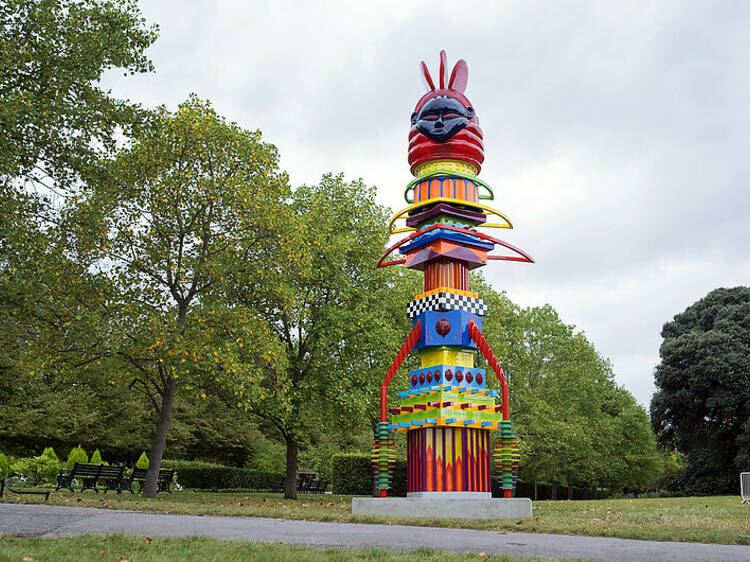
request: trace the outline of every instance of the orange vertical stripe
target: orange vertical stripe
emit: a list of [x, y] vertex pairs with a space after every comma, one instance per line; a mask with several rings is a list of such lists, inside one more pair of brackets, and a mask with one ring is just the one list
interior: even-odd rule
[[465, 200], [467, 199], [466, 194], [466, 182], [463, 180], [456, 180], [457, 186], [457, 196], [456, 198], [461, 200]]

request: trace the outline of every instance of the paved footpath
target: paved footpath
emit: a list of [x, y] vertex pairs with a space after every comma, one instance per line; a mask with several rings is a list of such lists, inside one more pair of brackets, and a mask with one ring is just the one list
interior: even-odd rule
[[257, 518], [159, 514], [140, 512], [41, 505], [0, 504], [0, 533], [18, 536], [53, 537], [92, 533], [99, 534], [120, 533], [144, 536], [203, 536], [221, 539], [269, 542], [318, 547], [359, 548], [378, 546], [406, 550], [422, 547], [432, 547], [447, 551], [464, 552], [506, 553], [549, 558], [561, 558], [635, 561], [750, 560], [750, 546], [714, 545], [695, 543], [671, 543], [595, 537], [519, 533], [388, 525], [337, 523]]

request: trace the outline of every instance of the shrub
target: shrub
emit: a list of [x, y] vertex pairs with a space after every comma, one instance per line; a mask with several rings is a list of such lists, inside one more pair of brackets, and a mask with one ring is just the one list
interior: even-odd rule
[[6, 456], [2, 453], [0, 453], [0, 479], [7, 479], [9, 476], [10, 469], [8, 460]]
[[144, 450], [139, 458], [135, 466], [142, 469], [147, 469], [149, 465], [149, 460]]
[[[331, 456], [331, 488], [334, 494], [365, 495], [372, 495], [374, 490], [372, 463], [370, 456], [363, 453], [340, 453]], [[406, 496], [406, 461], [402, 459], [397, 459], [394, 469], [391, 487], [388, 491], [388, 496]]]
[[54, 482], [58, 473], [60, 465], [58, 461], [47, 456], [42, 455], [32, 458], [21, 458], [16, 460], [10, 467], [10, 473], [23, 478], [27, 479], [29, 484], [38, 484]]
[[370, 456], [362, 453], [340, 453], [332, 456], [331, 461], [331, 488], [333, 493], [338, 494], [363, 495], [372, 495], [373, 491], [373, 479], [372, 462]]
[[278, 473], [249, 469], [221, 466], [186, 466], [189, 461], [169, 461], [164, 464], [171, 464], [170, 468], [176, 468], [179, 472], [178, 482], [182, 487], [197, 489], [237, 489], [270, 490], [273, 484], [283, 476]]
[[41, 457], [42, 456], [43, 456], [51, 459], [58, 463], [59, 466], [60, 462], [57, 456], [52, 447], [48, 447], [43, 450]]
[[68, 456], [66, 463], [66, 469], [71, 471], [76, 462], [83, 464], [88, 463], [88, 457], [84, 449], [79, 445], [71, 450]]
[[89, 462], [91, 464], [108, 464], [103, 461], [99, 449], [96, 449], [92, 454], [90, 459]]

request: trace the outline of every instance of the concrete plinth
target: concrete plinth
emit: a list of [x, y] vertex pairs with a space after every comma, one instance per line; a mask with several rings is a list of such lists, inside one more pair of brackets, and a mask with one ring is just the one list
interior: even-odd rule
[[390, 516], [462, 519], [488, 519], [523, 518], [532, 516], [532, 501], [528, 498], [470, 498], [410, 497], [404, 498], [398, 497], [390, 498], [356, 497], [352, 501], [352, 510], [354, 514], [366, 514]]

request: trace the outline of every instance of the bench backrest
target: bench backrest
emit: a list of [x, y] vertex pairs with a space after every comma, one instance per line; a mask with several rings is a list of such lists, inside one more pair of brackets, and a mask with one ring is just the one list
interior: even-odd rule
[[124, 468], [123, 466], [110, 466], [102, 465], [100, 474], [100, 478], [121, 478], [123, 474]]
[[[139, 468], [134, 468], [132, 473], [131, 478], [135, 480], [145, 480], [147, 472], [147, 469]], [[158, 480], [171, 480], [175, 471], [174, 469], [160, 469], [158, 477]]]
[[101, 469], [103, 465], [84, 464], [76, 462], [71, 472], [71, 476], [86, 477], [99, 477]]
[[175, 471], [175, 469], [160, 469], [159, 474], [159, 480], [171, 480]]
[[742, 502], [750, 500], [750, 472], [744, 472], [740, 474], [740, 485], [741, 499], [744, 501]]

